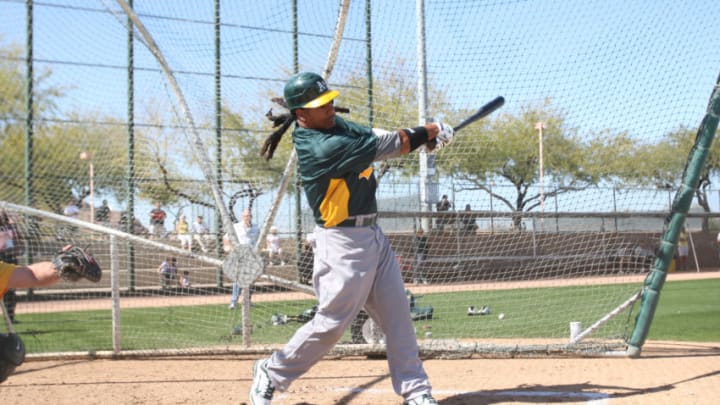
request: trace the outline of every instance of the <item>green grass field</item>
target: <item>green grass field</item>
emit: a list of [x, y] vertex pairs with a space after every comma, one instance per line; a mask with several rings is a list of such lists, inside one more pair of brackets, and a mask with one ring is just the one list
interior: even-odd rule
[[661, 292], [659, 304], [649, 332], [648, 339], [702, 342], [720, 342], [720, 279], [708, 279], [704, 280], [667, 282]]
[[[509, 315], [502, 321], [495, 316], [468, 317], [464, 309], [478, 299], [478, 292], [461, 292], [430, 294], [418, 298], [417, 306], [433, 305], [435, 315], [432, 320], [416, 321], [418, 337], [422, 337], [425, 325], [432, 325], [433, 338], [460, 338], [479, 339], [495, 337], [514, 338], [529, 338], [567, 335], [567, 319], [582, 320], [588, 310], [578, 298], [578, 294], [587, 294], [587, 287], [563, 287], [542, 290], [543, 297], [558, 309], [543, 310], [550, 313], [558, 310], [565, 311], [558, 322], [551, 315], [542, 324], [542, 330], [527, 327], [531, 318], [539, 316], [531, 311], [521, 310], [531, 304], [527, 289], [482, 292], [483, 302], [491, 303], [494, 315], [502, 312]], [[230, 317], [224, 304], [220, 305], [142, 308], [122, 310], [122, 350], [162, 349], [167, 348], [177, 349], [241, 343], [240, 336], [231, 333], [240, 322], [240, 311], [233, 311]], [[648, 339], [702, 342], [720, 342], [720, 278], [707, 280], [667, 282], [663, 288]], [[23, 314], [16, 328], [23, 338], [29, 353], [112, 350], [110, 311], [102, 310], [47, 313], [39, 314]], [[276, 313], [297, 315], [314, 305], [314, 300], [269, 302], [256, 305], [252, 309], [253, 328], [252, 339], [255, 344], [285, 343], [299, 326], [299, 322], [291, 322], [283, 326], [273, 326], [270, 321], [270, 315]], [[616, 286], [593, 286], [592, 293], [602, 294], [604, 288], [611, 288], [618, 294]], [[637, 285], [629, 286], [622, 296], [629, 297]], [[622, 314], [611, 322], [626, 322], [627, 316]], [[348, 331], [342, 341], [350, 341]], [[477, 327], [468, 327], [468, 323], [478, 323]]]

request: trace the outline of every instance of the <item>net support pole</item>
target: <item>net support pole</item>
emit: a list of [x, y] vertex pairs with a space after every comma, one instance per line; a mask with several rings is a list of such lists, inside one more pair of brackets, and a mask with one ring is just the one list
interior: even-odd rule
[[366, 76], [368, 85], [367, 96], [367, 104], [368, 114], [367, 118], [368, 122], [368, 126], [373, 127], [374, 117], [374, 113], [373, 92], [374, 88], [372, 64], [373, 60], [372, 51], [372, 13], [371, 0], [366, 0], [365, 16], [366, 32]]
[[694, 261], [696, 268], [696, 272], [700, 272], [700, 268], [697, 254], [693, 238], [692, 236], [692, 232], [688, 232], [688, 235], [689, 243], [693, 256]]
[[676, 250], [679, 234], [683, 227], [691, 204], [717, 128], [720, 115], [720, 78], [719, 76], [710, 98], [706, 113], [696, 135], [695, 143], [690, 153], [682, 178], [682, 182], [673, 202], [671, 212], [666, 221], [667, 226], [658, 249], [658, 254], [650, 273], [645, 281], [641, 292], [642, 296], [642, 303], [635, 321], [633, 331], [628, 342], [628, 356], [635, 357], [640, 355], [641, 349], [647, 337], [659, 299], [660, 293], [666, 279], [669, 266]]
[[[427, 73], [426, 50], [425, 27], [425, 4], [424, 0], [416, 0], [416, 45], [418, 80], [417, 88], [418, 96], [418, 125], [424, 125], [428, 122], [427, 101]], [[428, 212], [432, 211], [432, 204], [438, 200], [438, 192], [437, 183], [435, 180], [435, 155], [427, 153], [426, 148], [422, 147], [418, 149], [419, 169], [419, 188], [421, 212]], [[421, 220], [423, 229], [431, 229], [431, 218], [423, 216]]]
[[[221, 193], [223, 192], [223, 180], [222, 171], [223, 161], [222, 156], [223, 152], [222, 131], [222, 95], [221, 42], [221, 17], [220, 0], [215, 0], [214, 9], [215, 27], [214, 25], [215, 71], [215, 143], [216, 149], [215, 154], [216, 186]], [[223, 226], [221, 210], [215, 207], [215, 219], [217, 232], [215, 237], [216, 253], [219, 257], [223, 254], [223, 235], [226, 231]], [[219, 288], [223, 286], [223, 278], [222, 269], [218, 268], [216, 272], [216, 284]]]
[[[25, 118], [26, 126], [24, 158], [25, 168], [25, 205], [30, 206], [34, 206], [34, 113], [34, 62], [33, 32], [34, 34], [33, 11], [33, 0], [28, 0], [26, 4], [26, 58], [25, 62], [26, 70], [25, 88], [26, 96], [26, 116]], [[27, 263], [32, 263], [34, 260], [33, 255], [34, 247], [30, 244], [25, 252], [25, 258]]]
[[111, 286], [111, 297], [112, 307], [111, 311], [112, 323], [112, 339], [113, 353], [120, 354], [122, 348], [121, 343], [121, 323], [120, 292], [119, 269], [118, 259], [119, 255], [118, 252], [117, 239], [114, 235], [110, 235], [110, 254], [111, 264], [110, 268]]
[[[127, 126], [127, 145], [126, 200], [127, 206], [125, 227], [124, 231], [130, 234], [134, 233], [135, 211], [135, 114], [134, 57], [134, 34], [132, 18], [127, 17], [127, 115], [128, 119]], [[127, 275], [128, 289], [133, 292], [136, 286], [135, 269], [135, 246], [128, 242], [127, 245], [127, 266], [128, 270]], [[128, 5], [131, 9], [133, 6], [133, 1], [129, 0]]]

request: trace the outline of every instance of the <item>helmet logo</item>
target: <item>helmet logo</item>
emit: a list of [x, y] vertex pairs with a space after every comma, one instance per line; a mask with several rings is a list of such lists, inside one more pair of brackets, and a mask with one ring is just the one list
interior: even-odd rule
[[322, 94], [328, 91], [328, 87], [324, 80], [320, 80], [317, 82], [318, 92], [320, 94]]
[[323, 77], [315, 73], [309, 72], [302, 72], [293, 76], [286, 84], [283, 91], [285, 100], [290, 110], [309, 107], [314, 108], [326, 103], [336, 97], [339, 93], [331, 90]]

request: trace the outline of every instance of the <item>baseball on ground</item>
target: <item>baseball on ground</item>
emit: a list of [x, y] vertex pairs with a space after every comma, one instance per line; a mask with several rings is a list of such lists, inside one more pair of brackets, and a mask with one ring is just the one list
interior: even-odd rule
[[503, 320], [505, 316], [504, 313], [500, 313], [498, 316], [499, 321], [500, 320]]

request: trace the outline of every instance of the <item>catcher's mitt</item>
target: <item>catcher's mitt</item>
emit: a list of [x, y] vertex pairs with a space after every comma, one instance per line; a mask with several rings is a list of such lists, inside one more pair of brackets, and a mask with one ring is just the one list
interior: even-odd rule
[[100, 268], [93, 256], [76, 246], [71, 245], [67, 245], [53, 258], [52, 262], [62, 278], [69, 281], [76, 281], [81, 278], [85, 278], [93, 282], [100, 282], [102, 273]]
[[0, 383], [6, 380], [11, 373], [19, 366], [23, 363], [25, 356], [25, 348], [23, 343], [17, 334], [0, 334]]

